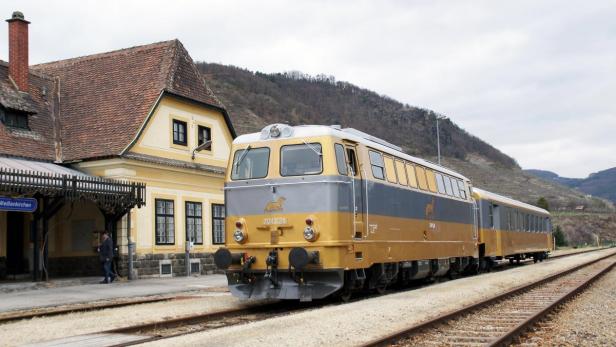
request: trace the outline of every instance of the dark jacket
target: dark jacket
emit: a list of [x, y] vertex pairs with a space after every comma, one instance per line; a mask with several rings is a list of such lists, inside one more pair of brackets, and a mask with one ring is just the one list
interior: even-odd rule
[[99, 254], [101, 261], [105, 261], [106, 259], [110, 259], [110, 261], [113, 257], [113, 243], [111, 239], [112, 238], [108, 238], [101, 244], [100, 249], [100, 254]]

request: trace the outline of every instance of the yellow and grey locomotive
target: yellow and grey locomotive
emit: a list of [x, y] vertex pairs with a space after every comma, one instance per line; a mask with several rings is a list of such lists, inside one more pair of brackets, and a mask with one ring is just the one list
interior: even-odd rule
[[[311, 300], [337, 294], [347, 297], [355, 290], [366, 289], [382, 290], [389, 284], [478, 270], [483, 256], [496, 258], [503, 255], [483, 244], [482, 214], [474, 198], [470, 181], [458, 173], [424, 160], [404, 154], [399, 147], [360, 131], [332, 126], [290, 126], [274, 123], [258, 133], [240, 136], [234, 142], [225, 184], [226, 218], [226, 246], [215, 252], [215, 264], [222, 269], [226, 269], [231, 294], [243, 298], [269, 298]], [[532, 253], [547, 252], [547, 247]]]

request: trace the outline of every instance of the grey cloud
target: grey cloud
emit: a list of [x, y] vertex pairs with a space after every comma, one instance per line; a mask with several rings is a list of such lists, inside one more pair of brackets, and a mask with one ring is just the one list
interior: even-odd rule
[[[35, 63], [88, 54], [173, 38], [181, 39], [195, 59], [236, 65], [265, 72], [297, 70], [312, 74], [325, 73], [393, 97], [402, 102], [432, 109], [450, 116], [456, 123], [517, 159], [523, 167], [553, 170], [562, 175], [578, 177], [616, 165], [616, 136], [611, 135], [616, 126], [616, 105], [613, 101], [616, 79], [616, 1], [431, 1], [426, 2], [390, 1], [182, 1], [54, 1], [51, 7], [47, 1], [5, 1], [0, 6], [0, 12], [8, 18], [13, 10], [22, 10], [31, 22], [31, 60]], [[5, 44], [0, 46], [0, 59], [7, 59]], [[6, 26], [0, 26], [0, 36], [6, 37]]]

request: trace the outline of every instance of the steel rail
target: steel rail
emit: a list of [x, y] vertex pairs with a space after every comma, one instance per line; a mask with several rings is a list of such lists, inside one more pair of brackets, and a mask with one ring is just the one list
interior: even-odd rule
[[[83, 303], [77, 303], [65, 308], [56, 309], [52, 308], [33, 308], [29, 310], [20, 310], [0, 315], [0, 324], [19, 320], [53, 316], [81, 312], [86, 312], [112, 308], [116, 308], [144, 304], [162, 302], [176, 300], [180, 298], [184, 298], [190, 294], [184, 293], [185, 295], [165, 297], [147, 298], [134, 300], [106, 303], [95, 304], [91, 305], [83, 305]], [[38, 309], [42, 311], [31, 312]]]
[[601, 270], [599, 273], [593, 275], [581, 284], [569, 292], [562, 295], [547, 306], [533, 315], [523, 322], [522, 322], [496, 340], [492, 341], [488, 346], [501, 346], [506, 344], [523, 333], [529, 328], [559, 306], [571, 298], [584, 290], [594, 282], [613, 269], [616, 264], [615, 262]]
[[[556, 273], [537, 281], [516, 287], [494, 296], [465, 306], [459, 309], [452, 310], [433, 318], [419, 323], [407, 328], [392, 333], [360, 345], [362, 347], [388, 346], [404, 338], [440, 324], [468, 313], [491, 305], [504, 300], [510, 297], [524, 292], [591, 265], [608, 258], [615, 256], [616, 252], [610, 254]], [[511, 332], [510, 338], [521, 330], [525, 329], [528, 325], [523, 326], [517, 327], [516, 332]], [[610, 266], [609, 269], [605, 269], [601, 274], [607, 273], [616, 263]], [[590, 283], [585, 283], [580, 290], [586, 287]], [[502, 342], [495, 341], [495, 345], [502, 344]], [[533, 318], [532, 322], [539, 318], [532, 317], [529, 321]], [[569, 298], [576, 293], [564, 297]], [[556, 307], [559, 303], [552, 305]]]
[[[146, 331], [152, 331], [177, 328], [206, 323], [213, 323], [217, 321], [239, 317], [250, 314], [258, 314], [265, 315], [266, 319], [282, 314], [304, 310], [311, 307], [313, 303], [309, 303], [303, 306], [307, 307], [297, 307], [290, 309], [286, 306], [288, 302], [275, 302], [256, 306], [229, 309], [201, 314], [193, 315], [131, 326], [102, 331], [96, 334], [125, 334], [142, 335], [143, 339], [137, 339], [133, 341], [127, 341], [106, 347], [115, 347], [135, 345], [186, 335], [212, 329], [217, 329], [218, 327], [196, 329], [194, 330], [177, 332], [163, 335], [159, 333], [148, 335]], [[265, 319], [261, 315], [257, 320]], [[224, 326], [234, 325], [238, 323], [223, 325]]]

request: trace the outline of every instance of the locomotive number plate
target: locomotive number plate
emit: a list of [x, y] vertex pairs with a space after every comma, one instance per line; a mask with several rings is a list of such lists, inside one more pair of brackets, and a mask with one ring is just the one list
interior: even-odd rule
[[281, 217], [275, 217], [271, 218], [265, 218], [263, 222], [264, 225], [286, 225], [288, 222], [287, 218]]

